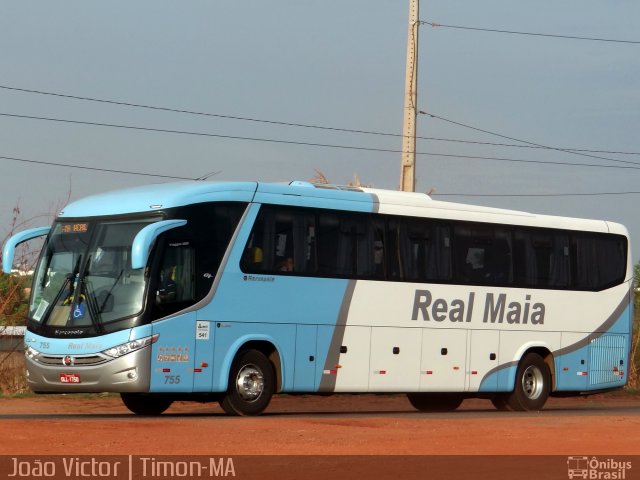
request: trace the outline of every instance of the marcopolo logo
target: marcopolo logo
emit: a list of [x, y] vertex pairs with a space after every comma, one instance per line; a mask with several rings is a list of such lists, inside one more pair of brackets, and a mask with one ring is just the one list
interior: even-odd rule
[[244, 281], [261, 282], [265, 282], [269, 283], [271, 282], [275, 282], [275, 277], [267, 276], [244, 275], [243, 278]]
[[597, 457], [579, 456], [569, 456], [567, 460], [568, 476], [569, 479], [579, 478], [586, 479], [611, 480], [623, 480], [627, 479], [627, 470], [632, 469], [632, 462], [618, 460], [611, 458], [602, 459]]

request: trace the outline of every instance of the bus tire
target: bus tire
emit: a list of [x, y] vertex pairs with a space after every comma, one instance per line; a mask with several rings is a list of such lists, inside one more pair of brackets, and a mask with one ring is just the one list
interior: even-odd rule
[[230, 371], [228, 389], [220, 403], [221, 407], [227, 414], [249, 416], [261, 414], [268, 406], [275, 390], [275, 375], [273, 366], [265, 355], [257, 350], [247, 350], [239, 353], [233, 361]]
[[530, 411], [541, 410], [549, 396], [551, 384], [551, 376], [547, 365], [542, 357], [535, 353], [529, 353], [520, 361], [516, 375], [514, 391], [506, 396], [506, 403], [509, 409], [516, 411]]
[[169, 397], [162, 395], [158, 395], [139, 393], [121, 393], [121, 398], [125, 406], [132, 412], [139, 415], [156, 416], [161, 414], [169, 408], [173, 402]]
[[412, 406], [418, 410], [424, 412], [443, 412], [456, 410], [461, 404], [464, 399], [462, 395], [451, 393], [409, 393], [407, 396]]

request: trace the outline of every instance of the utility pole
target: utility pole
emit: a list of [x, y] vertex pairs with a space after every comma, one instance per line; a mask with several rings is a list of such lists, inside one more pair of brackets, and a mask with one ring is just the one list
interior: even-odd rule
[[418, 42], [419, 10], [419, 0], [409, 0], [409, 15], [406, 70], [404, 111], [403, 134], [401, 167], [400, 190], [411, 192], [415, 191], [416, 133], [417, 105], [417, 64]]

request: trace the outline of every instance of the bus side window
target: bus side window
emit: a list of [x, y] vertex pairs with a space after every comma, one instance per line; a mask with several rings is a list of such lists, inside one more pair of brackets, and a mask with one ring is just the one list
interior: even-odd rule
[[597, 243], [597, 254], [598, 276], [599, 280], [598, 287], [600, 289], [608, 288], [624, 281], [626, 266], [626, 257], [627, 245], [626, 240], [623, 236], [609, 237], [599, 236]]
[[169, 242], [166, 248], [161, 268], [159, 274], [156, 301], [157, 304], [164, 304], [190, 302], [195, 301], [195, 284], [194, 286], [195, 260], [194, 249], [189, 246], [189, 242]]
[[454, 228], [456, 249], [456, 279], [463, 283], [474, 283], [490, 285], [507, 285], [513, 283], [511, 233], [508, 229], [484, 225], [472, 224], [470, 225], [459, 225]]
[[398, 281], [402, 279], [401, 270], [401, 257], [399, 237], [399, 223], [397, 219], [390, 218], [387, 223], [386, 235], [385, 236], [386, 242], [385, 247], [387, 262], [387, 280]]
[[512, 238], [511, 231], [504, 228], [496, 228], [493, 233], [493, 240], [488, 251], [488, 256], [486, 268], [486, 280], [490, 283], [498, 285], [506, 285], [514, 283], [512, 262], [513, 258], [512, 253]]
[[243, 253], [241, 264], [242, 271], [255, 272], [288, 273], [292, 272], [306, 274], [315, 273], [316, 257], [315, 216], [300, 210], [281, 207], [263, 206], [259, 214]]
[[570, 253], [570, 242], [569, 235], [565, 233], [557, 232], [553, 235], [553, 243], [549, 260], [549, 277], [547, 287], [568, 288], [571, 284]]
[[338, 250], [340, 243], [340, 225], [337, 216], [326, 212], [321, 212], [318, 217], [318, 270], [320, 274], [327, 275], [335, 275], [344, 274], [345, 272], [338, 268], [339, 262]]
[[426, 271], [426, 262], [428, 247], [430, 240], [430, 232], [425, 222], [418, 221], [413, 219], [406, 219], [400, 222], [398, 227], [400, 260], [402, 269], [402, 280], [407, 281], [419, 281], [425, 277]]
[[389, 220], [386, 235], [388, 245], [387, 250], [387, 256], [389, 267], [387, 271], [387, 278], [391, 280], [414, 281], [431, 281], [438, 282], [451, 280], [452, 274], [451, 231], [450, 226], [427, 219], [415, 219], [402, 218]]
[[382, 275], [384, 258], [383, 247], [383, 221], [376, 227], [371, 216], [364, 214], [347, 214], [340, 212], [321, 212], [318, 218], [319, 239], [318, 268], [320, 273], [332, 276], [344, 276], [356, 278], [377, 278]]
[[430, 249], [427, 270], [427, 280], [449, 281], [452, 279], [452, 259], [451, 236], [451, 229], [448, 225], [440, 224], [433, 225], [432, 244]]
[[625, 260], [624, 252], [626, 248], [618, 237], [607, 237], [592, 233], [582, 233], [572, 235], [571, 260], [572, 278], [574, 282], [572, 286], [581, 289], [594, 291], [607, 288], [624, 280]]
[[257, 239], [261, 237], [260, 232], [254, 231], [251, 235], [244, 250], [242, 260], [242, 267], [249, 269], [261, 269], [264, 257], [263, 247], [259, 246], [262, 243]]
[[484, 249], [477, 245], [474, 245], [472, 227], [465, 225], [458, 225], [454, 227], [454, 255], [455, 277], [456, 281], [464, 284], [473, 283], [481, 276], [478, 272], [484, 268]]
[[380, 219], [373, 219], [373, 261], [375, 273], [375, 277], [379, 279], [385, 279], [387, 272], [387, 261], [385, 253], [385, 222]]

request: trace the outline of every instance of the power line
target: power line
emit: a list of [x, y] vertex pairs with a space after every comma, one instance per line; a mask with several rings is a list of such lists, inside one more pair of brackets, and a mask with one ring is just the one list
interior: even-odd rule
[[564, 35], [527, 32], [492, 29], [486, 28], [452, 25], [442, 24], [434, 22], [425, 21], [421, 21], [420, 24], [436, 27], [477, 31], [496, 33], [510, 34], [530, 36], [534, 36], [556, 38], [589, 41], [593, 41], [614, 43], [635, 44], [640, 44], [640, 41], [631, 40], [609, 39], [605, 38], [587, 37]]
[[180, 130], [132, 126], [128, 125], [83, 121], [46, 117], [22, 115], [5, 113], [0, 113], [0, 116], [57, 122], [84, 125], [105, 127], [126, 129], [159, 133], [165, 133], [208, 137], [237, 140], [242, 140], [259, 142], [276, 143], [306, 146], [372, 151], [377, 152], [397, 153], [401, 153], [401, 150], [342, 145], [328, 144], [275, 139], [271, 138], [250, 137], [218, 134]]
[[[74, 120], [46, 117], [22, 115], [5, 113], [0, 113], [0, 116], [16, 118], [56, 122], [81, 125], [95, 126], [153, 132], [207, 137], [258, 142], [276, 143], [294, 145], [364, 151], [388, 153], [402, 153], [402, 150], [345, 145], [295, 141], [270, 138], [250, 137], [178, 130], [105, 123]], [[636, 166], [628, 166], [581, 163], [535, 160], [516, 159], [501, 157], [492, 157], [425, 152], [416, 152], [416, 155], [445, 157], [454, 158], [523, 163], [557, 165], [579, 167], [613, 168], [622, 169], [640, 170], [640, 162], [635, 162], [596, 157], [614, 162], [618, 162]], [[433, 117], [456, 123], [431, 114], [426, 114]], [[502, 135], [483, 130], [482, 131], [500, 136]], [[467, 128], [479, 129], [467, 125]], [[554, 150], [558, 150], [551, 147], [546, 147]], [[581, 155], [590, 157], [590, 155], [581, 154]], [[524, 142], [524, 140], [516, 140]]]
[[476, 141], [456, 139], [429, 137], [417, 137], [417, 138], [426, 140], [477, 145], [492, 146], [529, 149], [542, 149], [547, 150], [552, 149], [557, 149], [561, 151], [568, 151], [590, 153], [597, 153], [635, 156], [640, 155], [640, 152], [619, 151], [603, 150], [596, 150], [565, 147], [552, 147], [529, 145], [504, 143], [490, 142]]
[[260, 123], [283, 126], [325, 130], [349, 133], [396, 137], [401, 137], [404, 135], [399, 134], [375, 131], [334, 127], [281, 121], [254, 118], [189, 110], [157, 106], [135, 103], [103, 99], [35, 90], [0, 85], [0, 89], [58, 97], [86, 101], [146, 109], [201, 116]]
[[[0, 89], [49, 96], [85, 101], [162, 111], [226, 119], [261, 123], [274, 125], [350, 133], [389, 137], [402, 138], [403, 134], [359, 129], [354, 129], [288, 122], [212, 113], [204, 112], [127, 102], [66, 94], [0, 85]], [[457, 143], [522, 148], [549, 149], [552, 147], [541, 146], [508, 144], [444, 138], [421, 136], [416, 136], [417, 139], [424, 140]], [[558, 150], [577, 151], [577, 152], [628, 155], [640, 155], [640, 152], [627, 152], [603, 150], [593, 150], [574, 148], [558, 148]]]
[[444, 122], [476, 131], [487, 134], [533, 146], [584, 157], [619, 163], [638, 165], [638, 162], [634, 162], [588, 154], [580, 151], [564, 149], [545, 145], [514, 137], [508, 136], [495, 132], [459, 122], [421, 110], [419, 113]]
[[159, 174], [111, 169], [95, 167], [81, 166], [82, 165], [53, 162], [35, 160], [5, 156], [0, 156], [1, 160], [43, 165], [79, 169], [102, 172], [151, 177], [180, 180], [190, 180], [195, 181], [205, 179], [201, 177], [197, 178], [174, 176]]
[[640, 170], [640, 162], [624, 162], [632, 165], [609, 165], [585, 163], [565, 162], [556, 161], [538, 160], [515, 159], [511, 158], [467, 155], [436, 153], [417, 152], [416, 155], [423, 155], [445, 157], [464, 159], [470, 159], [516, 163], [543, 164], [548, 165], [585, 167], [606, 168], [619, 169]]
[[533, 194], [491, 194], [469, 193], [440, 193], [434, 192], [429, 195], [433, 197], [439, 196], [458, 197], [570, 197], [601, 196], [607, 196], [630, 195], [640, 194], [640, 191], [626, 191], [624, 192], [603, 192], [581, 193], [555, 193]]

